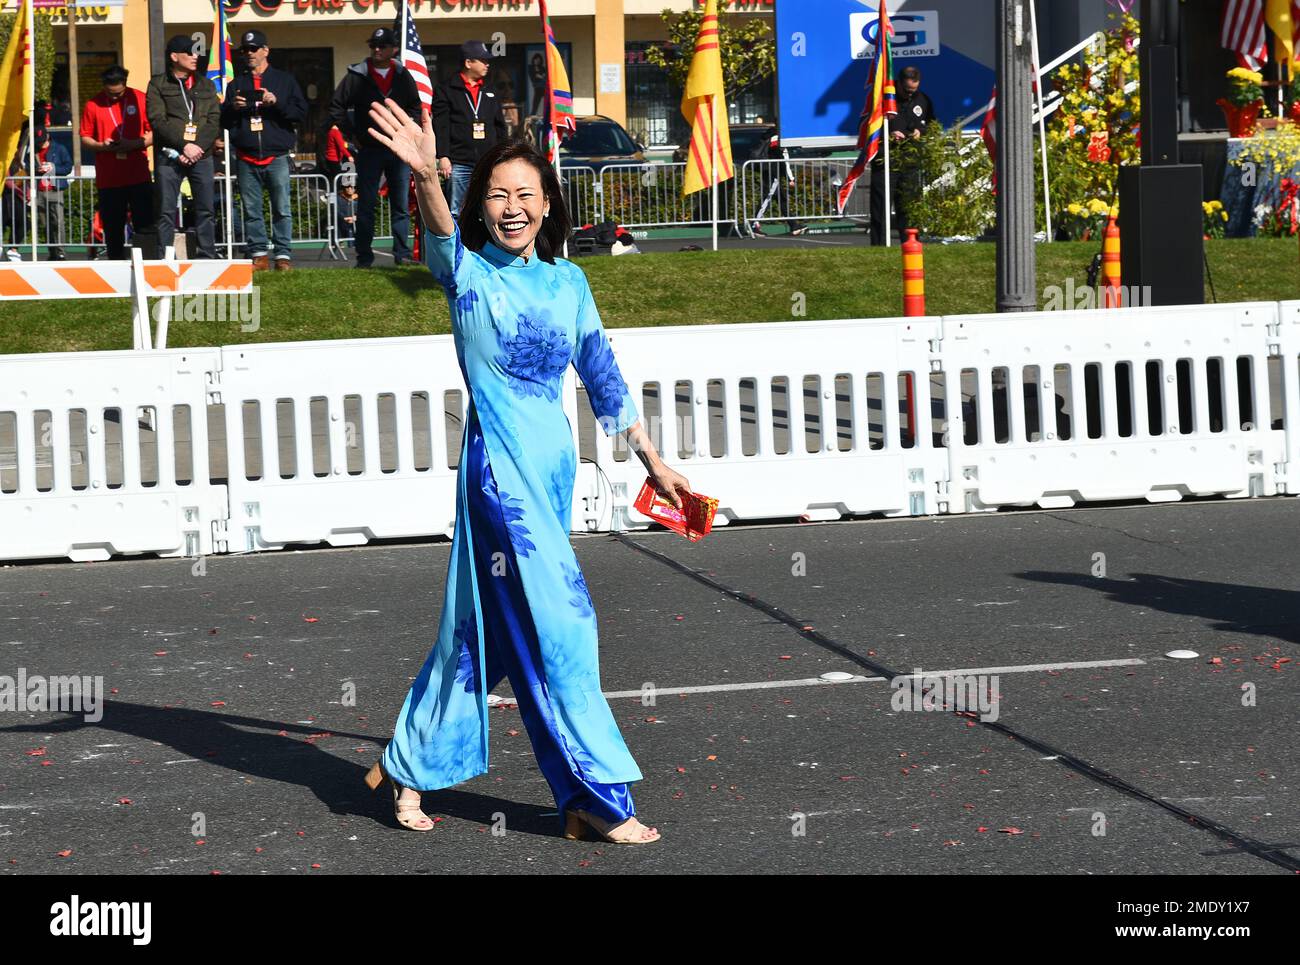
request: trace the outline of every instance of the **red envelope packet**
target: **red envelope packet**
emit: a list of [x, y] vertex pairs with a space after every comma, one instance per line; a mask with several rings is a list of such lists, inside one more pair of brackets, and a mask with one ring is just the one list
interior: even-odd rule
[[634, 507], [637, 511], [692, 541], [698, 541], [710, 532], [719, 500], [693, 492], [682, 497], [683, 507], [680, 511], [665, 497], [659, 495], [653, 482], [648, 477], [634, 502]]

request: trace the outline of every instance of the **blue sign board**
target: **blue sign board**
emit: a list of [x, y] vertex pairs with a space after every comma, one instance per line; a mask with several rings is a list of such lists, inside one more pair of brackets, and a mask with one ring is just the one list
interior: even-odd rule
[[[780, 136], [784, 146], [849, 147], [855, 142], [874, 55], [878, 20], [878, 0], [776, 0], [775, 11]], [[889, 0], [889, 12], [894, 32], [893, 73], [910, 64], [922, 71], [921, 89], [932, 99], [938, 119], [947, 126], [981, 107], [991, 97], [994, 81], [995, 6], [991, 3], [968, 0]]]

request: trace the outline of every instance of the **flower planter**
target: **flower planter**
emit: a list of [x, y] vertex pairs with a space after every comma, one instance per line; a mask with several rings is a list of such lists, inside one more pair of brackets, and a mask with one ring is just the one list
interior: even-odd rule
[[1230, 136], [1240, 138], [1249, 137], [1254, 134], [1258, 116], [1264, 105], [1263, 100], [1244, 105], [1236, 105], [1220, 97], [1216, 102], [1224, 112]]

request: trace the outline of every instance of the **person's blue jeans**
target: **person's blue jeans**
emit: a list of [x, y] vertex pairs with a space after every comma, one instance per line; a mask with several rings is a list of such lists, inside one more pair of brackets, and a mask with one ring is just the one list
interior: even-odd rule
[[458, 219], [463, 201], [466, 194], [473, 169], [471, 165], [453, 163], [451, 181], [451, 200], [450, 207], [453, 218]]
[[375, 145], [363, 148], [357, 155], [357, 182], [358, 198], [355, 231], [355, 244], [358, 266], [373, 264], [373, 248], [375, 212], [381, 175], [387, 179], [393, 240], [392, 253], [395, 261], [411, 259], [409, 237], [409, 195], [410, 167], [383, 146]]
[[[290, 207], [290, 170], [287, 156], [278, 156], [269, 165], [255, 165], [241, 159], [236, 160], [247, 255], [251, 258], [272, 253], [276, 259], [289, 259], [291, 255], [292, 218]], [[269, 191], [272, 215], [272, 243], [268, 242], [263, 207], [263, 191]]]

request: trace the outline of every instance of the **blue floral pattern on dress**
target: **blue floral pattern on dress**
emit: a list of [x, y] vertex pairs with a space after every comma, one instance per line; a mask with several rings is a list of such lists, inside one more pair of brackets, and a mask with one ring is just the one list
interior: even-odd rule
[[593, 329], [582, 338], [577, 365], [582, 373], [593, 411], [598, 418], [617, 419], [621, 413], [624, 397], [629, 395], [627, 386], [621, 375], [607, 338], [602, 329]]
[[574, 457], [571, 452], [562, 454], [550, 475], [548, 494], [553, 508], [557, 513], [562, 515], [572, 506], [574, 475], [576, 466]]
[[524, 516], [523, 502], [520, 498], [511, 496], [503, 490], [499, 490], [501, 511], [505, 522], [512, 547], [519, 556], [527, 557], [536, 547], [529, 538], [530, 532], [523, 522]]
[[564, 574], [571, 594], [569, 603], [579, 611], [579, 615], [585, 617], [594, 615], [594, 606], [583, 574], [576, 562], [564, 564]]
[[471, 310], [473, 306], [478, 300], [478, 294], [474, 289], [470, 289], [456, 297], [456, 307], [457, 311], [463, 314], [468, 314]]
[[503, 353], [496, 355], [496, 361], [506, 373], [510, 390], [521, 399], [540, 396], [554, 402], [558, 399], [564, 373], [573, 355], [572, 345], [563, 329], [550, 327], [543, 311], [535, 315], [523, 313], [519, 314], [516, 335], [502, 339]]
[[476, 692], [478, 675], [477, 669], [478, 641], [476, 616], [472, 611], [468, 617], [460, 622], [454, 634], [455, 639], [460, 642], [460, 647], [457, 666], [455, 673], [455, 681], [463, 684], [465, 692], [470, 693]]

